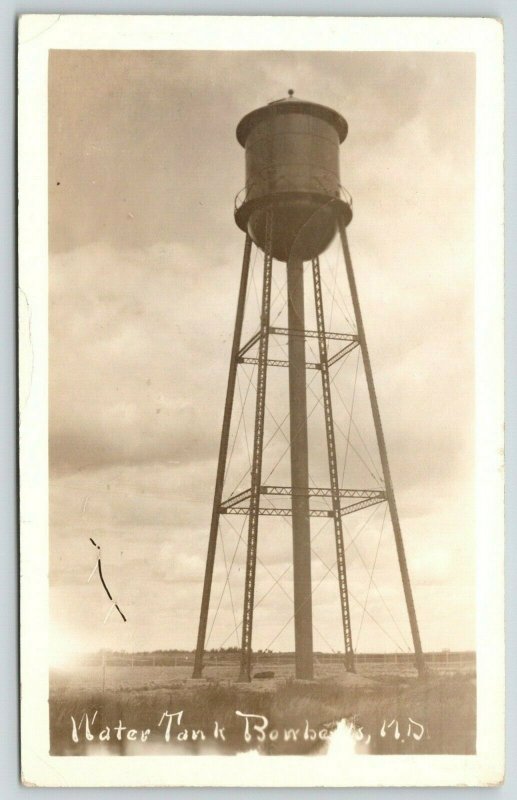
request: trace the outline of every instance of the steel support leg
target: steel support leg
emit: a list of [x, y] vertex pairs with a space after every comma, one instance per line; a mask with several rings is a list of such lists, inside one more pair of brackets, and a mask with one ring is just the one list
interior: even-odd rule
[[288, 323], [289, 331], [296, 331], [298, 335], [288, 335], [289, 366], [290, 451], [291, 462], [292, 510], [294, 613], [295, 637], [295, 674], [298, 679], [313, 679], [313, 651], [310, 518], [309, 514], [307, 405], [305, 337], [298, 334], [305, 329], [304, 304], [304, 281], [303, 262], [296, 258], [290, 258], [287, 263]]
[[257, 548], [261, 478], [262, 467], [267, 373], [271, 297], [272, 263], [273, 212], [270, 207], [267, 212], [266, 221], [266, 235], [260, 328], [257, 376], [257, 390], [251, 480], [251, 488], [244, 597], [240, 672], [239, 681], [251, 681], [251, 654]]
[[331, 391], [324, 318], [319, 259], [315, 258], [312, 262], [315, 302], [320, 360], [321, 364], [322, 389], [328, 454], [330, 481], [335, 534], [339, 587], [344, 637], [345, 655], [345, 666], [348, 671], [355, 671], [354, 660], [346, 569], [344, 540], [340, 501], [336, 446], [332, 407]]
[[237, 357], [240, 347], [249, 271], [252, 241], [247, 234], [245, 244], [234, 332], [221, 436], [209, 540], [201, 607], [194, 666], [193, 677], [201, 677], [212, 581], [218, 533], [220, 511], [226, 466], [233, 403], [237, 370]]
[[414, 646], [416, 667], [420, 676], [425, 676], [426, 668], [421, 643], [409, 574], [398, 513], [391, 476], [377, 398], [375, 388], [355, 279], [348, 243], [344, 217], [338, 213], [338, 226], [342, 244], [348, 279], [357, 326], [359, 340], [365, 372], [380, 455], [387, 498], [394, 535], [412, 636]]

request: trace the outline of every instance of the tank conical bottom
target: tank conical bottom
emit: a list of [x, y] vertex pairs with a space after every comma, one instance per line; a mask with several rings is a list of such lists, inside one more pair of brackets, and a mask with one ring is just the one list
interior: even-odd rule
[[303, 193], [285, 193], [245, 202], [236, 212], [236, 222], [243, 230], [247, 231], [257, 246], [264, 250], [265, 244], [266, 213], [268, 205], [273, 204], [274, 210], [272, 255], [274, 259], [285, 263], [292, 257], [305, 261], [315, 258], [327, 249], [336, 232], [336, 206], [345, 207], [350, 220], [351, 214], [350, 207], [341, 200], [315, 194]]

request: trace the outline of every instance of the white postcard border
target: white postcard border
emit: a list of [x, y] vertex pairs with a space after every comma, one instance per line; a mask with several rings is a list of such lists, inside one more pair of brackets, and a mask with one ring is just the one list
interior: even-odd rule
[[[504, 769], [504, 689], [503, 338], [503, 108], [502, 27], [496, 20], [448, 18], [217, 17], [74, 15], [28, 15], [21, 18], [19, 33], [19, 317], [21, 592], [21, 712], [23, 780], [33, 786], [381, 786], [492, 785], [501, 781]], [[241, 50], [467, 51], [476, 53], [476, 414], [477, 650], [478, 683], [477, 756], [348, 756], [341, 758], [294, 756], [203, 756], [49, 757], [48, 692], [48, 291], [47, 70], [49, 49], [183, 49], [234, 50], [237, 41]]]

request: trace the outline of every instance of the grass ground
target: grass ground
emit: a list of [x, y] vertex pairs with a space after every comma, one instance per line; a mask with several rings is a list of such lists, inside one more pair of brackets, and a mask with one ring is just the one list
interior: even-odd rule
[[[190, 679], [191, 667], [111, 666], [106, 669], [103, 692], [102, 669], [93, 667], [51, 673], [49, 696], [51, 749], [53, 755], [77, 755], [95, 751], [110, 754], [184, 754], [190, 752], [215, 752], [234, 753], [255, 747], [267, 754], [293, 754], [324, 752], [325, 741], [319, 738], [343, 717], [354, 724], [359, 750], [370, 753], [469, 754], [475, 753], [476, 709], [476, 682], [473, 670], [432, 672], [423, 682], [405, 667], [365, 668], [356, 675], [346, 674], [337, 663], [321, 666], [314, 681], [298, 681], [290, 677], [291, 667], [285, 664], [274, 667], [275, 677], [246, 684], [235, 683], [235, 666], [206, 667], [203, 680]], [[267, 718], [266, 738], [262, 743], [255, 735], [248, 743], [245, 738], [246, 719], [235, 713], [262, 715]], [[172, 713], [183, 711], [180, 725], [172, 717], [170, 742], [163, 741], [168, 716], [158, 725], [164, 712]], [[150, 730], [146, 742], [126, 740], [128, 728], [138, 732]], [[89, 715], [93, 739], [86, 742], [84, 732], [84, 713]], [[224, 728], [225, 740], [213, 738], [215, 720]], [[76, 743], [72, 738], [72, 716], [78, 724], [83, 719]], [[97, 734], [109, 728], [109, 741], [100, 742]], [[114, 730], [120, 719], [125, 727], [118, 739]], [[192, 730], [202, 730], [205, 737], [192, 738]], [[285, 730], [299, 730], [295, 742], [292, 733], [286, 738]], [[186, 730], [185, 740], [177, 740], [177, 732]], [[249, 719], [249, 723], [263, 724], [258, 717]], [[277, 738], [268, 735], [278, 730]]]

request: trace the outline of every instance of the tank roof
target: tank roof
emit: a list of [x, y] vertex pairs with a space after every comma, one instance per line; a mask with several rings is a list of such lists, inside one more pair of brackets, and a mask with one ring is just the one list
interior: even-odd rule
[[336, 129], [341, 143], [347, 137], [348, 125], [345, 119], [339, 113], [327, 106], [293, 97], [290, 89], [288, 97], [273, 101], [246, 114], [237, 125], [236, 134], [239, 143], [244, 147], [250, 130], [258, 123], [269, 116], [286, 113], [303, 113], [324, 119]]

